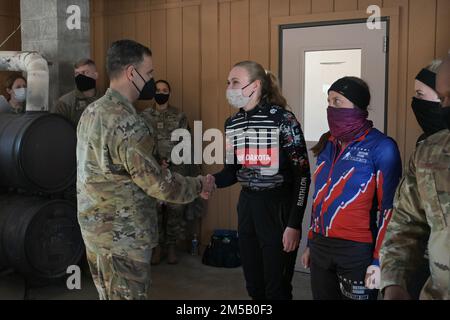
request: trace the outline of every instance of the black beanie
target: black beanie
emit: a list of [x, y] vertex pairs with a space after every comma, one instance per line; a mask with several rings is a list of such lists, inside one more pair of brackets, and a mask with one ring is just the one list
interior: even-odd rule
[[371, 97], [368, 89], [360, 84], [349, 77], [345, 77], [335, 81], [327, 92], [334, 91], [342, 95], [352, 102], [355, 105], [361, 109], [366, 110], [370, 102]]
[[427, 69], [422, 69], [418, 74], [415, 79], [419, 80], [420, 81], [430, 87], [431, 89], [435, 90], [436, 84], [436, 73], [433, 72]]

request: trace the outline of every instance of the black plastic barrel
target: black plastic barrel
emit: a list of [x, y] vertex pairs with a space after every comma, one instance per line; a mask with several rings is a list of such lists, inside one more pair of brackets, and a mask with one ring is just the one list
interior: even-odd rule
[[49, 193], [59, 192], [73, 184], [76, 178], [76, 135], [75, 130], [69, 121], [60, 116], [46, 112], [28, 112], [22, 115], [10, 114], [0, 114], [0, 186], [18, 188], [30, 191]]
[[[2, 250], [2, 231], [3, 227], [1, 227], [5, 224], [6, 218], [8, 216], [0, 214], [0, 271], [4, 271], [3, 270], [8, 268], [8, 262], [7, 262], [4, 250]], [[1, 207], [0, 209], [1, 211]]]
[[12, 267], [18, 272], [34, 278], [49, 279], [59, 278], [65, 275], [68, 266], [78, 264], [84, 252], [84, 246], [77, 218], [76, 209], [73, 204], [65, 200], [49, 200], [41, 198], [9, 194], [0, 196], [0, 260], [4, 266]]

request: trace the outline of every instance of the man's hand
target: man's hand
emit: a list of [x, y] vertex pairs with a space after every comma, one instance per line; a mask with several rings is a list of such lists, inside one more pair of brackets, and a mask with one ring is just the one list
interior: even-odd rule
[[369, 289], [379, 289], [380, 285], [380, 280], [381, 276], [380, 267], [376, 265], [372, 265], [367, 268], [365, 279], [365, 286]]
[[393, 285], [385, 288], [384, 292], [384, 296], [383, 299], [386, 300], [411, 300], [411, 297], [407, 291], [402, 287], [397, 285]]
[[200, 195], [203, 199], [208, 200], [210, 196], [215, 190], [216, 189], [215, 180], [214, 176], [213, 176], [209, 174], [207, 176], [203, 176], [201, 177], [202, 181], [202, 191], [200, 194]]
[[289, 227], [287, 227], [284, 232], [282, 241], [283, 243], [284, 251], [288, 253], [293, 251], [297, 249], [299, 245], [300, 241], [300, 237], [301, 233], [300, 230]]

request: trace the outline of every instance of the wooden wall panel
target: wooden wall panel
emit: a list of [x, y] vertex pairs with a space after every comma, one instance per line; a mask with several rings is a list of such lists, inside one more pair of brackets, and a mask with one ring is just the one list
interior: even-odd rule
[[152, 49], [153, 57], [153, 62], [155, 71], [154, 75], [156, 79], [164, 79], [167, 77], [166, 66], [166, 60], [167, 56], [166, 47], [167, 40], [166, 27], [166, 10], [155, 10], [151, 12], [151, 25], [150, 29], [151, 33], [151, 40], [150, 44]]
[[150, 6], [150, 0], [134, 0], [135, 2], [134, 9], [139, 12], [144, 12], [149, 10]]
[[[231, 6], [230, 2], [219, 3], [219, 25], [218, 36], [219, 40], [218, 49], [219, 56], [218, 81], [218, 128], [223, 131], [225, 121], [233, 111], [227, 102], [225, 96], [225, 92], [227, 85], [228, 74], [231, 68]], [[220, 196], [214, 196], [212, 200], [216, 202], [218, 209], [217, 213], [213, 211], [209, 211], [208, 214], [210, 217], [214, 217], [215, 227], [220, 226], [226, 228], [231, 228], [235, 225], [236, 213], [230, 209], [231, 203], [231, 188], [220, 190]], [[220, 221], [224, 221], [223, 224], [219, 223], [219, 216], [221, 216]]]
[[435, 52], [437, 58], [444, 57], [448, 54], [450, 54], [450, 0], [437, 0], [437, 8], [436, 13], [437, 11], [436, 24], [436, 45]]
[[190, 122], [200, 119], [200, 89], [201, 83], [200, 72], [201, 68], [200, 63], [200, 8], [197, 6], [191, 6], [182, 8], [183, 14], [183, 53], [182, 66], [183, 90], [183, 110], [186, 114]]
[[350, 11], [357, 10], [358, 8], [358, 0], [335, 0], [334, 8], [336, 12], [339, 11]]
[[288, 0], [270, 0], [269, 5], [270, 3], [270, 15], [271, 17], [280, 16], [289, 16], [290, 8], [290, 1]]
[[269, 44], [269, 0], [250, 0], [250, 17], [249, 54], [249, 58], [262, 64], [264, 68], [269, 68], [269, 51], [270, 53]]
[[406, 137], [405, 141], [406, 155], [409, 156], [415, 146], [417, 139], [422, 132], [417, 122], [411, 107], [411, 99], [414, 94], [414, 79], [419, 71], [435, 58], [435, 43], [436, 37], [435, 33], [436, 23], [436, 0], [410, 0], [409, 19], [408, 63], [408, 87], [406, 101], [407, 106], [406, 113]]
[[231, 61], [232, 65], [238, 62], [249, 59], [249, 0], [243, 0], [239, 1], [231, 2], [231, 57]]
[[[204, 130], [211, 128], [216, 128], [219, 126], [217, 112], [211, 107], [217, 103], [219, 89], [218, 80], [218, 65], [219, 61], [218, 52], [218, 21], [217, 17], [218, 13], [218, 3], [215, 1], [209, 1], [200, 9], [202, 10], [201, 19], [201, 42], [201, 86], [202, 90], [201, 111], [201, 119], [203, 119], [203, 126]], [[223, 90], [223, 86], [221, 86], [219, 90]]]
[[219, 49], [219, 85], [222, 89], [221, 94], [219, 90], [218, 101], [218, 115], [219, 127], [222, 131], [225, 120], [234, 112], [227, 102], [225, 96], [225, 90], [227, 86], [227, 82], [228, 74], [232, 66], [231, 61], [231, 3], [229, 2], [219, 3], [219, 41], [218, 45]]
[[151, 45], [151, 16], [150, 12], [139, 12], [135, 14], [135, 33], [133, 37], [132, 38], [137, 41], [153, 49]]
[[[201, 117], [203, 125], [203, 131], [213, 128], [220, 128], [217, 109], [212, 107], [217, 105], [218, 97], [219, 92], [223, 92], [223, 85], [219, 85], [218, 76], [219, 63], [218, 40], [219, 29], [218, 16], [219, 13], [218, 2], [209, 0], [204, 2], [204, 4], [201, 9], [201, 59], [201, 66], [202, 70], [201, 85], [202, 89], [201, 96]], [[212, 234], [217, 225], [228, 226], [228, 217], [223, 210], [224, 208], [219, 197], [215, 197], [207, 202], [208, 215], [204, 217], [202, 225], [202, 233], [206, 235], [203, 240], [208, 240], [207, 237]], [[222, 165], [204, 166], [204, 173], [215, 173], [222, 169]], [[205, 142], [204, 146], [208, 145], [212, 142]]]
[[172, 90], [171, 95], [171, 103], [182, 110], [183, 106], [182, 101], [183, 92], [182, 67], [181, 69], [183, 58], [183, 39], [182, 34], [183, 30], [182, 25], [182, 9], [180, 8], [167, 9], [167, 80], [169, 81]]
[[[20, 9], [18, 0], [10, 1], [2, 0], [0, 3], [0, 44], [17, 29], [20, 23]], [[0, 50], [5, 51], [20, 51], [22, 46], [21, 45], [21, 31], [20, 29], [5, 43]], [[6, 95], [5, 85], [4, 85], [7, 78], [14, 74], [14, 72], [0, 71], [0, 95]]]
[[[20, 18], [16, 16], [17, 12], [13, 11], [12, 10], [8, 12], [3, 12], [0, 16], [0, 43], [4, 42], [8, 36], [10, 36], [19, 26], [20, 22]], [[21, 46], [21, 31], [19, 28], [14, 34], [8, 41], [4, 43], [2, 48], [0, 50], [5, 51], [20, 50]]]
[[93, 0], [91, 1], [90, 2], [90, 7], [91, 17], [102, 16], [104, 16], [104, 0]]
[[358, 0], [358, 9], [362, 11], [366, 11], [369, 6], [372, 5], [378, 5], [380, 8], [383, 7], [383, 1], [381, 0]]
[[[129, 39], [137, 41], [151, 49], [153, 57], [155, 54], [155, 49], [156, 49], [156, 54], [160, 53], [159, 48], [154, 48], [151, 38], [151, 12], [143, 10], [148, 3], [137, 1], [136, 4], [136, 8], [137, 12], [133, 14], [127, 14], [133, 16], [134, 16], [135, 24], [134, 22], [135, 29], [135, 33], [131, 35], [126, 35]], [[134, 104], [139, 112], [149, 107], [151, 103], [147, 101], [138, 101]], [[158, 67], [153, 60], [155, 72], [154, 77], [158, 77]]]
[[106, 24], [107, 28], [106, 32], [107, 38], [107, 43], [108, 47], [115, 41], [122, 39], [123, 39], [121, 21], [122, 16], [117, 14], [115, 14], [107, 16], [107, 20]]
[[290, 3], [290, 15], [298, 15], [309, 14], [311, 13], [312, 5], [312, 0], [291, 0]]
[[150, 4], [153, 5], [161, 5], [165, 3], [166, 3], [167, 0], [150, 0]]
[[334, 10], [334, 1], [332, 0], [313, 0], [312, 3], [312, 13], [316, 13], [333, 12]]
[[1, 2], [0, 0], [0, 16], [3, 17], [7, 17], [20, 18], [20, 0], [14, 0], [10, 1], [6, 0], [2, 0]]
[[136, 21], [136, 14], [132, 13], [128, 13], [130, 14], [125, 14], [121, 20], [122, 30], [122, 37], [128, 39], [136, 38], [139, 34], [139, 30], [137, 30]]
[[397, 135], [396, 133], [397, 140], [404, 164], [407, 163], [407, 153], [409, 154], [412, 150], [407, 151], [405, 147], [406, 133], [406, 116], [408, 107], [407, 98], [408, 61], [407, 57], [408, 53], [408, 43], [409, 29], [408, 31], [409, 0], [384, 0], [384, 7], [399, 7], [400, 13], [399, 40], [399, 62], [395, 70], [390, 70], [390, 72], [398, 72], [398, 84], [390, 84], [390, 86], [397, 86], [398, 100], [397, 110], [399, 110], [399, 115], [397, 119]]

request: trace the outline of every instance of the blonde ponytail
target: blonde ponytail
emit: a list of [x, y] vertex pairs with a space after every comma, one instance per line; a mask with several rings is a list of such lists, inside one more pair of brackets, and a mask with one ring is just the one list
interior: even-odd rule
[[285, 110], [287, 106], [287, 102], [283, 95], [282, 96], [281, 90], [278, 83], [278, 79], [276, 78], [274, 74], [267, 70], [266, 71], [266, 78], [267, 86], [266, 91], [263, 86], [263, 96], [265, 91], [265, 96], [267, 100], [270, 104], [279, 106], [283, 108]]

